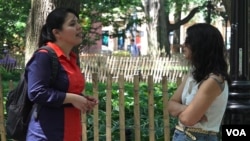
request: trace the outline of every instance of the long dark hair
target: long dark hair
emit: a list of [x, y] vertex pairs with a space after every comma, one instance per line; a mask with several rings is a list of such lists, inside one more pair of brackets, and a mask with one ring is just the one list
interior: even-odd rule
[[44, 45], [48, 42], [55, 42], [56, 40], [56, 39], [52, 32], [53, 29], [57, 29], [61, 30], [63, 25], [65, 21], [65, 19], [68, 13], [72, 13], [73, 14], [77, 17], [79, 18], [77, 13], [72, 9], [68, 8], [55, 8], [47, 17], [46, 22], [42, 27], [39, 38], [38, 45], [40, 47]]
[[224, 43], [223, 38], [219, 30], [213, 26], [209, 24], [203, 23], [199, 23], [191, 26], [187, 29], [187, 36], [185, 42], [185, 44], [189, 45], [189, 49], [190, 48], [192, 53], [191, 58], [191, 62], [193, 69], [192, 73], [194, 78], [197, 82], [201, 82], [204, 79], [211, 73], [213, 73], [217, 75], [222, 75], [230, 84], [230, 78], [228, 72], [228, 64], [226, 60], [226, 51]]

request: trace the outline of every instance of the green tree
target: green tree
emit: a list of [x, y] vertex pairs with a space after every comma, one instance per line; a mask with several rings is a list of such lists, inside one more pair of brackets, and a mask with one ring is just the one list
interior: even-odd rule
[[[179, 36], [179, 32], [180, 26], [190, 21], [196, 13], [201, 12], [203, 13], [206, 18], [207, 16], [206, 17], [207, 9], [207, 4], [208, 0], [159, 0], [155, 1], [151, 0], [141, 0], [143, 4], [145, 13], [151, 20], [148, 21], [148, 29], [149, 50], [148, 54], [153, 54], [153, 56], [158, 55], [159, 55], [159, 53], [164, 51], [167, 55], [170, 55], [170, 48], [168, 38], [171, 31], [177, 30], [177, 37]], [[176, 18], [174, 23], [170, 23], [169, 19], [170, 11], [174, 11], [175, 18]], [[220, 15], [222, 14], [215, 10], [219, 10], [217, 9], [212, 9], [213, 14], [212, 16], [216, 18], [215, 14]], [[213, 6], [217, 5], [217, 4], [221, 3], [221, 0], [212, 0]], [[188, 12], [189, 14], [185, 17], [181, 17], [181, 12], [185, 12], [184, 13]], [[158, 28], [157, 33], [157, 37], [155, 34], [155, 29]], [[229, 7], [227, 13], [229, 13], [230, 9]], [[223, 0], [224, 4], [227, 0]], [[158, 42], [154, 41], [157, 39]], [[230, 2], [227, 2], [227, 6], [228, 4]], [[158, 21], [155, 20], [158, 19]]]
[[[97, 0], [93, 1], [85, 0], [78, 0], [77, 10], [81, 13], [83, 19], [83, 26], [85, 35], [83, 45], [86, 49], [101, 38], [101, 33], [96, 25], [95, 27], [91, 26], [94, 24], [101, 26], [113, 25], [114, 29], [111, 33], [113, 37], [117, 37], [120, 32], [125, 39], [125, 31], [129, 30], [132, 32], [134, 24], [139, 25], [146, 22], [148, 26], [149, 46], [150, 49], [148, 54], [152, 54], [159, 55], [160, 52], [164, 52], [168, 55], [170, 50], [168, 38], [170, 32], [180, 29], [180, 26], [189, 21], [193, 16], [196, 13], [201, 9], [205, 9], [204, 5], [207, 0], [160, 0], [156, 1], [148, 0]], [[23, 0], [0, 0], [0, 42], [0, 47], [2, 47], [3, 43], [7, 43], [11, 47], [16, 46], [23, 49], [26, 42], [26, 61], [30, 56], [31, 54], [37, 46], [37, 35], [41, 26], [43, 23], [43, 17], [49, 12], [50, 7], [69, 6], [76, 1], [66, 1], [64, 2], [59, 0], [47, 1]], [[213, 3], [219, 3], [222, 1], [226, 9], [230, 20], [230, 0], [213, 0]], [[174, 10], [176, 17], [175, 23], [170, 23], [169, 18], [170, 11]], [[146, 16], [141, 18], [132, 18], [136, 12], [144, 12]], [[187, 17], [181, 17], [179, 12], [191, 12]], [[197, 8], [190, 9], [191, 5], [197, 5]], [[29, 15], [30, 18], [26, 27], [26, 22]], [[40, 16], [38, 11], [41, 11]], [[177, 38], [179, 35], [177, 31]], [[58, 5], [57, 3], [63, 3]], [[126, 28], [123, 28], [124, 24]]]
[[17, 47], [24, 47], [24, 42], [25, 34], [24, 30], [25, 30], [28, 14], [27, 14], [30, 8], [30, 0], [0, 0], [0, 47], [1, 48], [0, 52], [0, 54], [3, 48], [2, 48], [4, 43], [10, 47], [16, 46]]
[[100, 40], [102, 34], [100, 31], [101, 27], [106, 26], [112, 26], [114, 31], [110, 31], [109, 35], [114, 36], [112, 37], [117, 37], [120, 35], [124, 37], [122, 38], [126, 38], [125, 33], [128, 30], [132, 32], [132, 28], [134, 24], [140, 25], [144, 20], [143, 18], [141, 19], [134, 19], [133, 16], [136, 12], [140, 12], [141, 10], [140, 11], [141, 4], [139, 0], [105, 0], [98, 0], [92, 1], [86, 0], [82, 0], [81, 14], [83, 19], [84, 39], [83, 43], [84, 51], [88, 52], [90, 46], [96, 43], [96, 40]]

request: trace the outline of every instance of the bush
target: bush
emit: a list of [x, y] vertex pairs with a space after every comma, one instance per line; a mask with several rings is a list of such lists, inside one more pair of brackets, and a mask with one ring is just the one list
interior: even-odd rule
[[23, 70], [19, 70], [7, 71], [4, 67], [0, 67], [0, 71], [2, 79], [2, 81], [7, 81], [11, 80], [15, 81], [19, 81], [20, 79], [21, 74]]
[[[155, 114], [155, 127], [156, 131], [155, 133], [156, 137], [156, 141], [162, 141], [164, 137], [163, 111], [162, 94], [162, 88], [161, 84], [155, 84], [154, 87]], [[149, 124], [148, 117], [148, 96], [147, 98], [148, 87], [146, 83], [140, 83], [139, 90], [140, 98], [140, 102], [141, 134], [141, 140], [149, 140], [148, 128]], [[125, 113], [126, 125], [127, 131], [131, 132], [130, 136], [133, 140], [134, 136], [134, 114], [133, 108], [134, 104], [133, 89], [133, 83], [125, 83], [124, 93], [125, 95]], [[99, 128], [100, 140], [106, 140], [106, 83], [98, 83], [99, 105]], [[112, 140], [117, 141], [120, 139], [119, 126], [119, 88], [117, 83], [112, 85]], [[9, 80], [13, 80], [15, 86], [20, 79], [21, 71], [11, 72], [12, 73], [1, 70], [1, 73], [3, 80], [2, 86], [3, 84], [4, 104], [6, 101], [6, 95], [9, 90]], [[87, 128], [88, 140], [93, 140], [94, 135], [93, 130], [93, 118], [91, 114], [87, 117], [87, 122], [88, 127]], [[168, 83], [168, 92], [170, 98], [172, 96], [177, 87], [176, 83]], [[172, 136], [174, 127], [177, 122], [177, 118], [170, 117], [170, 134], [172, 138]], [[86, 83], [85, 92], [88, 95], [92, 95], [93, 91], [92, 83]], [[5, 115], [6, 117], [6, 110]]]
[[[148, 98], [147, 96], [148, 88], [146, 83], [141, 83], [139, 92], [140, 98], [140, 108], [141, 136], [141, 140], [149, 140], [149, 130], [148, 125], [149, 127], [148, 112]], [[156, 131], [155, 133], [157, 141], [163, 140], [164, 136], [163, 112], [162, 93], [162, 88], [161, 84], [155, 84], [154, 89], [155, 113], [155, 127]], [[131, 138], [134, 138], [133, 132], [134, 134], [134, 110], [133, 108], [134, 104], [133, 87], [133, 83], [126, 83], [124, 88], [125, 100], [125, 120], [126, 130], [131, 132]], [[113, 84], [112, 91], [112, 140], [117, 141], [120, 139], [119, 124], [119, 91], [118, 84]], [[98, 85], [99, 89], [99, 124], [99, 128], [100, 140], [106, 140], [106, 122], [105, 124], [106, 118], [106, 83], [101, 83]], [[92, 115], [88, 115], [88, 128], [87, 126], [88, 132], [88, 140], [93, 140], [93, 121]], [[170, 98], [177, 87], [176, 83], [168, 83], [168, 92]], [[177, 122], [177, 118], [170, 117], [170, 127], [171, 135], [172, 137], [174, 127]], [[92, 95], [92, 83], [87, 83], [85, 91], [86, 95]]]
[[126, 57], [130, 57], [131, 56], [129, 52], [124, 50], [116, 50], [118, 51], [114, 51], [112, 55], [115, 56]]

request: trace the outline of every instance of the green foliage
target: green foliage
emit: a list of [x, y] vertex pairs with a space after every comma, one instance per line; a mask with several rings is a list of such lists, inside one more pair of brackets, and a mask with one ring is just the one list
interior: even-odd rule
[[114, 56], [126, 57], [130, 57], [131, 56], [129, 52], [124, 50], [118, 50], [116, 51], [115, 51], [111, 54]]
[[[140, 83], [139, 90], [140, 102], [139, 100], [140, 106], [141, 140], [149, 140], [149, 135], [148, 100], [148, 85], [145, 83]], [[162, 93], [162, 88], [161, 84], [154, 84], [154, 103], [155, 101], [154, 108], [155, 119], [156, 139], [157, 141], [163, 140], [164, 136], [163, 112]], [[126, 122], [125, 120], [126, 130], [131, 131], [131, 138], [134, 139], [134, 126], [133, 128], [134, 122], [134, 96], [133, 83], [126, 83], [124, 87], [125, 105], [125, 116]], [[112, 101], [111, 99], [112, 105], [112, 140], [119, 141], [120, 137], [119, 126], [119, 88], [116, 82], [112, 87]], [[100, 140], [105, 140], [106, 136], [106, 100], [107, 102], [106, 95], [106, 83], [99, 83], [98, 87], [99, 97], [99, 125]], [[92, 137], [87, 140], [93, 140], [93, 120], [92, 115], [88, 115], [88, 137]], [[168, 83], [168, 92], [170, 98], [177, 87], [175, 83]], [[176, 123], [177, 119], [170, 117], [170, 123], [171, 135], [173, 134], [173, 130]], [[92, 95], [92, 84], [87, 82], [85, 93], [88, 95]]]
[[21, 70], [17, 70], [11, 71], [11, 72], [6, 70], [4, 67], [0, 67], [0, 72], [2, 79], [2, 81], [7, 81], [11, 80], [14, 81], [18, 81], [20, 78], [20, 76], [22, 72]]
[[[11, 72], [7, 71], [4, 67], [0, 67], [0, 72], [2, 84], [1, 83], [2, 87], [3, 99], [4, 99], [3, 104], [5, 105], [7, 97], [7, 94], [10, 90], [10, 81], [13, 81], [13, 85], [16, 86], [18, 82], [20, 79], [20, 78], [22, 71], [18, 70], [15, 70]], [[4, 114], [6, 117], [6, 111], [4, 108]]]
[[[140, 83], [139, 89], [140, 99], [140, 105], [141, 139], [144, 140], [149, 140], [149, 130], [148, 125], [149, 127], [148, 112], [148, 85], [145, 83]], [[158, 141], [162, 141], [164, 136], [163, 133], [164, 129], [163, 122], [163, 114], [162, 91], [162, 84], [154, 84], [154, 102], [155, 100], [154, 109], [155, 118], [156, 140]], [[133, 83], [125, 83], [124, 91], [125, 99], [125, 116], [126, 122], [125, 120], [126, 129], [131, 132], [131, 138], [134, 139], [134, 126], [133, 128], [134, 122], [134, 96]], [[106, 83], [98, 83], [99, 105], [99, 128], [100, 140], [106, 140], [106, 100], [107, 102], [106, 95]], [[120, 137], [119, 126], [119, 88], [117, 83], [112, 85], [112, 101], [111, 99], [112, 105], [112, 140], [119, 141]], [[6, 101], [6, 96], [9, 91], [9, 81], [12, 79], [15, 87], [18, 82], [22, 71], [7, 72], [4, 68], [0, 68], [2, 79], [2, 83], [4, 99], [4, 105]], [[87, 128], [88, 140], [93, 140], [94, 133], [93, 132], [94, 125], [93, 124], [93, 115], [89, 114], [87, 117], [87, 123], [88, 127]], [[176, 83], [168, 83], [168, 92], [170, 98], [177, 87]], [[85, 93], [88, 95], [92, 95], [93, 91], [92, 83], [86, 83]], [[173, 130], [175, 125], [177, 121], [174, 117], [170, 117], [170, 123], [171, 135], [173, 134]], [[6, 110], [5, 112], [4, 112], [6, 117]]]
[[[143, 5], [141, 0], [97, 0], [93, 1], [89, 0], [81, 0], [80, 16], [82, 20], [83, 30], [84, 36], [83, 47], [86, 47], [86, 51], [92, 45], [96, 44], [96, 40], [101, 39], [101, 34], [97, 27], [106, 26], [112, 25], [114, 28], [113, 32], [111, 33], [113, 37], [117, 37], [121, 31], [123, 37], [126, 38], [124, 30], [130, 30], [134, 24], [140, 25], [150, 20], [148, 17], [137, 18], [133, 18], [133, 15], [137, 12], [145, 12]], [[7, 43], [10, 49], [15, 51], [14, 52], [20, 51], [24, 52], [24, 47], [26, 22], [28, 18], [31, 5], [31, 0], [0, 0], [0, 54], [1, 52], [3, 43]], [[190, 11], [190, 7], [194, 5], [203, 6], [201, 12], [206, 13], [206, 7], [203, 7], [208, 0], [165, 0], [164, 5], [167, 16], [173, 9], [177, 13], [181, 11], [187, 12]], [[95, 27], [91, 26], [96, 23], [100, 24]], [[219, 0], [214, 0], [215, 4], [219, 2]], [[21, 48], [17, 51], [16, 48]], [[214, 17], [215, 13], [211, 15]], [[123, 27], [125, 25], [125, 29], [120, 27]]]
[[[117, 37], [122, 31], [122, 37], [126, 38], [124, 29], [120, 28], [126, 26], [126, 30], [131, 28], [135, 23], [139, 25], [145, 22], [143, 18], [141, 19], [134, 19], [132, 15], [136, 12], [140, 11], [142, 10], [142, 5], [140, 0], [132, 0], [134, 1], [126, 0], [104, 0], [106, 1], [100, 0], [92, 1], [86, 0], [82, 0], [82, 4], [80, 12], [80, 17], [82, 21], [83, 31], [84, 35], [84, 39], [83, 44], [84, 50], [88, 50], [88, 49], [91, 45], [95, 45], [97, 40], [101, 39], [102, 33], [100, 33], [99, 28], [103, 26], [111, 26], [114, 28], [111, 34], [111, 32], [108, 34], [113, 37]], [[141, 8], [137, 8], [137, 7], [141, 7]], [[94, 36], [95, 38], [92, 37]]]
[[0, 6], [1, 4], [0, 11], [0, 32], [1, 30], [0, 37], [0, 47], [2, 47], [3, 43], [7, 43], [10, 47], [15, 46], [24, 46], [24, 42], [26, 22], [29, 14], [30, 4], [30, 0], [0, 0]]

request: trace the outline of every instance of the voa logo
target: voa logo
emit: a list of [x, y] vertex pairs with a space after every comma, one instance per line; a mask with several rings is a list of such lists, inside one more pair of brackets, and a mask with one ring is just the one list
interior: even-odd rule
[[246, 133], [244, 129], [226, 129], [227, 135], [229, 136], [233, 135], [231, 136], [246, 136]]

